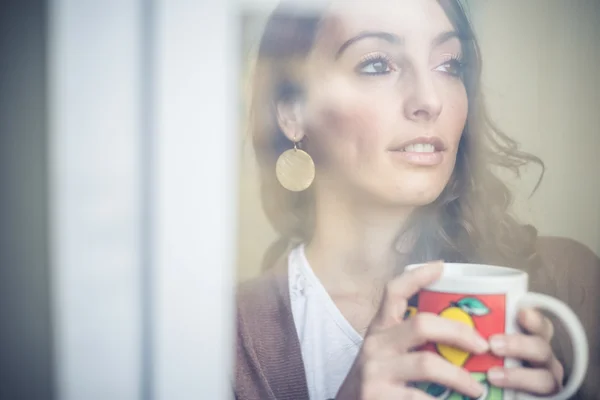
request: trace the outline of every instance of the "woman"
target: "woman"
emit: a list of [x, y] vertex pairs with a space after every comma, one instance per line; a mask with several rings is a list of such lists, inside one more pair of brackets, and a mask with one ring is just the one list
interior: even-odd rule
[[[538, 237], [535, 228], [519, 225], [507, 212], [512, 198], [508, 189], [491, 171], [498, 166], [517, 172], [523, 165], [542, 161], [517, 149], [516, 143], [494, 128], [487, 119], [480, 90], [480, 62], [477, 42], [460, 4], [454, 0], [390, 0], [365, 2], [330, 2], [316, 14], [297, 12], [289, 5], [281, 5], [268, 21], [259, 50], [252, 103], [251, 126], [256, 154], [260, 165], [263, 204], [268, 217], [282, 238], [268, 250], [263, 277], [241, 286], [238, 298], [238, 332], [235, 393], [238, 399], [368, 399], [431, 398], [411, 386], [411, 382], [430, 381], [475, 398], [482, 394], [482, 387], [465, 371], [432, 354], [411, 350], [428, 341], [446, 343], [474, 353], [487, 351], [523, 360], [523, 368], [489, 370], [488, 379], [493, 385], [541, 395], [556, 393], [569, 369], [569, 344], [559, 326], [551, 347], [554, 328], [550, 320], [534, 310], [523, 310], [518, 320], [526, 334], [492, 337], [489, 342], [463, 325], [433, 315], [402, 320], [409, 298], [440, 275], [440, 262], [412, 272], [402, 273], [405, 265], [436, 260], [491, 263], [520, 267], [530, 272], [533, 290], [550, 294], [570, 304], [587, 327], [593, 356], [598, 354], [598, 306], [589, 297], [584, 305], [578, 295], [593, 292], [600, 273], [600, 261], [592, 252], [575, 242]], [[598, 358], [592, 357], [588, 378], [580, 396], [591, 399], [597, 394]]]

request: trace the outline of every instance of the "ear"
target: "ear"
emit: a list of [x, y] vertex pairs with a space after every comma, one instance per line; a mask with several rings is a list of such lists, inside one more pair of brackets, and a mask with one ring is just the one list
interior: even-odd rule
[[281, 101], [276, 105], [277, 118], [278, 124], [281, 130], [288, 139], [293, 142], [300, 142], [305, 135], [301, 105], [299, 100], [287, 100], [285, 101]]

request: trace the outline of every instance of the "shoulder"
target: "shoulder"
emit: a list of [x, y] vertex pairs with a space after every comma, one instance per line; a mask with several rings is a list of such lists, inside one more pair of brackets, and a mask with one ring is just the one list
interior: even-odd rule
[[265, 340], [268, 341], [287, 333], [293, 325], [289, 295], [287, 267], [287, 258], [279, 261], [274, 267], [257, 277], [242, 283], [238, 287], [236, 293], [236, 306], [238, 341], [249, 349], [261, 347]]
[[600, 264], [600, 259], [593, 251], [583, 244], [573, 239], [561, 237], [539, 236], [536, 245], [538, 254], [544, 261], [553, 263], [563, 261], [591, 267], [598, 267]]
[[259, 276], [246, 281], [239, 284], [236, 290], [236, 304], [238, 313], [238, 317], [245, 316], [246, 313], [251, 313], [271, 307], [272, 308], [285, 299], [287, 286], [287, 270], [281, 262], [272, 269], [265, 272]]
[[[586, 305], [593, 300], [588, 297], [600, 289], [600, 259], [593, 251], [583, 244], [575, 240], [567, 238], [542, 236], [537, 239], [536, 249], [537, 259], [541, 267], [533, 280], [534, 289], [540, 289], [560, 298], [572, 305]], [[540, 284], [552, 287], [534, 287]]]
[[273, 271], [268, 271], [257, 277], [246, 281], [238, 285], [236, 292], [236, 311], [237, 321], [235, 375], [234, 390], [237, 398], [243, 399], [258, 398], [272, 399], [274, 397], [267, 381], [267, 373], [264, 369], [265, 349], [268, 349], [267, 343], [269, 339], [277, 336], [278, 332], [276, 310], [280, 301], [278, 295], [281, 277]]
[[289, 292], [289, 273], [288, 275], [290, 251], [286, 251], [274, 261], [270, 268], [263, 272], [258, 276], [240, 283], [237, 287], [236, 292], [236, 301], [238, 316], [238, 321], [247, 319], [255, 322], [257, 318], [266, 319], [284, 316], [291, 313], [290, 297]]
[[551, 274], [558, 286], [564, 289], [579, 287], [587, 287], [600, 285], [600, 259], [593, 251], [583, 244], [575, 240], [562, 237], [553, 237], [543, 236], [538, 238], [536, 247], [537, 253], [544, 267], [546, 273]]
[[237, 324], [235, 382], [234, 390], [239, 399], [303, 399], [308, 398], [307, 390], [303, 381], [304, 373], [299, 342], [295, 329], [289, 296], [287, 266], [287, 258], [283, 258], [270, 270], [258, 277], [238, 285], [236, 296]]

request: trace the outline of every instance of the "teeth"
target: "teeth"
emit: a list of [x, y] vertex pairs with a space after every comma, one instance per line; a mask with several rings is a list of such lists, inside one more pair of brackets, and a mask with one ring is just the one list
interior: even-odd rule
[[435, 147], [431, 144], [424, 144], [418, 143], [416, 144], [412, 144], [405, 147], [404, 150], [406, 152], [429, 153], [431, 153], [435, 152]]

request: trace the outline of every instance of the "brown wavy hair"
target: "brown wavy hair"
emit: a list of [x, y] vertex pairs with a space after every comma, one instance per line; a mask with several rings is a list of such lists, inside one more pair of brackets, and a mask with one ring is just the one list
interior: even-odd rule
[[[534, 192], [540, 184], [544, 170], [544, 164], [538, 157], [519, 150], [518, 144], [493, 124], [486, 111], [480, 85], [482, 64], [479, 47], [472, 28], [464, 9], [458, 0], [438, 0], [461, 39], [466, 68], [463, 79], [468, 98], [469, 109], [467, 119], [459, 145], [454, 172], [441, 195], [431, 204], [420, 208], [411, 218], [403, 229], [403, 233], [411, 232], [414, 243], [407, 262], [421, 262], [439, 258], [449, 261], [500, 263], [524, 267], [535, 254], [536, 229], [519, 224], [509, 211], [514, 197], [507, 186], [493, 171], [497, 168], [507, 169], [519, 178], [521, 168], [530, 163], [539, 165], [542, 171]], [[278, 102], [302, 94], [302, 82], [300, 67], [311, 49], [322, 18], [319, 13], [309, 14], [293, 6], [292, 2], [284, 2], [277, 7], [268, 20], [259, 46], [250, 101], [249, 127], [260, 171], [262, 204], [268, 218], [281, 237], [267, 251], [263, 263], [263, 268], [268, 268], [288, 249], [297, 243], [310, 241], [314, 222], [314, 192], [310, 189], [300, 193], [289, 192], [278, 183], [275, 174], [275, 163], [281, 153], [293, 146], [281, 131], [276, 120], [275, 106]]]

